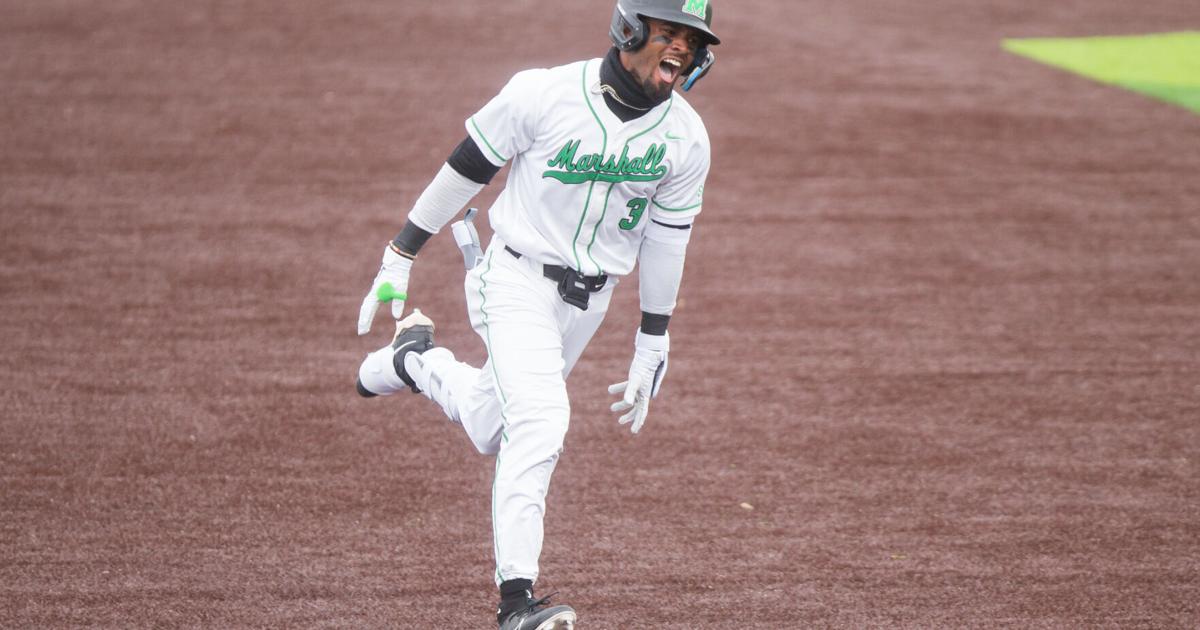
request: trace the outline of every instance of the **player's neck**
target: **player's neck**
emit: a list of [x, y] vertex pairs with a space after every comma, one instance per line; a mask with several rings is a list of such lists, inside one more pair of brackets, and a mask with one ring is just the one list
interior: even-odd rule
[[600, 75], [601, 86], [606, 104], [613, 113], [624, 122], [628, 122], [643, 115], [666, 99], [653, 100], [644, 92], [634, 76], [621, 65], [619, 50], [611, 48], [601, 64]]

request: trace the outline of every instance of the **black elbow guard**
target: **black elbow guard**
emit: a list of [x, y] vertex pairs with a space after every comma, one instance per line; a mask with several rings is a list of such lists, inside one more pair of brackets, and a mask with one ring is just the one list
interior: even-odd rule
[[462, 176], [478, 184], [487, 185], [500, 169], [487, 159], [472, 138], [467, 136], [454, 150], [447, 160], [447, 164]]

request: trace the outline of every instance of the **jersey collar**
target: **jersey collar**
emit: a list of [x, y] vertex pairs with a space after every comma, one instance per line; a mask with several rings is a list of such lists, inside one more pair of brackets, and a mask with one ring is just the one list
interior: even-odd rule
[[673, 90], [670, 97], [647, 111], [643, 115], [628, 121], [621, 121], [619, 117], [610, 110], [604, 98], [604, 92], [601, 88], [602, 82], [600, 76], [600, 69], [604, 62], [604, 58], [595, 58], [587, 63], [585, 76], [588, 96], [597, 110], [603, 110], [605, 114], [623, 124], [633, 124], [649, 115], [657, 113], [661, 114], [661, 109], [665, 106], [669, 107], [676, 95]]

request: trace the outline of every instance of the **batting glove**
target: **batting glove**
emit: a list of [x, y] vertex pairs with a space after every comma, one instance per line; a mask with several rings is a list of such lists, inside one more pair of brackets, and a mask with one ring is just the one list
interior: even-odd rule
[[668, 366], [669, 336], [665, 334], [661, 336], [644, 334], [639, 330], [635, 339], [635, 352], [626, 381], [611, 385], [608, 389], [608, 393], [621, 395], [622, 399], [612, 404], [610, 408], [615, 413], [627, 412], [618, 419], [621, 425], [632, 423], [631, 431], [635, 434], [639, 432], [648, 414], [649, 402], [659, 391]]
[[405, 302], [407, 298], [406, 293], [413, 260], [397, 253], [389, 243], [383, 255], [381, 267], [368, 294], [363, 300], [360, 310], [357, 327], [357, 335], [364, 335], [369, 332], [379, 304], [390, 301], [393, 318], [398, 321], [402, 318]]

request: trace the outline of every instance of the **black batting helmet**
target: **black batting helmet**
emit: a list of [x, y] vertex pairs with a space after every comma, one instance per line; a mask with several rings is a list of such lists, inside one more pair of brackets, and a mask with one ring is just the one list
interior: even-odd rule
[[619, 50], [636, 50], [646, 42], [647, 28], [643, 18], [652, 18], [688, 26], [700, 32], [706, 39], [704, 46], [720, 44], [720, 40], [711, 29], [713, 11], [710, 0], [618, 0], [610, 28], [610, 38]]

